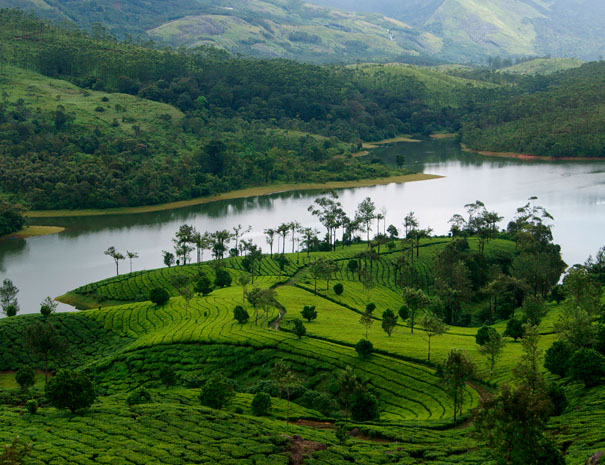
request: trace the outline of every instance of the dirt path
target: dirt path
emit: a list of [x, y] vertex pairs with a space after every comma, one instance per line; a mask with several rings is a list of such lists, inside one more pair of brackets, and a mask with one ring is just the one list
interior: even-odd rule
[[[289, 280], [284, 283], [278, 284], [274, 289], [285, 286], [295, 286], [298, 281], [305, 275], [308, 265], [305, 265], [299, 269], [291, 276]], [[286, 309], [276, 300], [275, 302], [276, 306], [279, 310], [279, 315], [271, 325], [271, 328], [279, 332], [279, 324], [281, 320], [282, 320], [286, 313]]]

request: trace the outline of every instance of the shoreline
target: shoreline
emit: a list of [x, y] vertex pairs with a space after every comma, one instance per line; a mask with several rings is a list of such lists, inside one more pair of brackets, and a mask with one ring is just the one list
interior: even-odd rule
[[544, 156], [529, 154], [523, 154], [511, 152], [496, 152], [474, 149], [470, 148], [463, 144], [460, 144], [461, 149], [466, 152], [473, 153], [480, 155], [494, 157], [517, 159], [521, 160], [552, 161], [592, 161], [605, 160], [605, 157], [560, 157]]
[[2, 236], [0, 236], [0, 241], [10, 240], [17, 239], [24, 239], [48, 235], [56, 234], [64, 231], [67, 228], [56, 226], [39, 226], [34, 225], [30, 226], [27, 226], [23, 229], [19, 231]]
[[369, 150], [377, 148], [382, 145], [386, 145], [392, 143], [398, 143], [405, 142], [414, 143], [423, 142], [418, 139], [413, 139], [406, 135], [402, 135], [394, 138], [379, 140], [381, 141], [367, 142], [363, 142], [361, 146], [362, 150], [358, 152], [352, 153], [352, 157], [359, 157], [367, 155], [370, 153]]
[[442, 178], [444, 176], [420, 173], [399, 175], [381, 178], [347, 181], [336, 181], [321, 183], [282, 184], [255, 187], [237, 190], [221, 194], [193, 199], [148, 206], [128, 207], [105, 209], [59, 210], [29, 211], [24, 215], [29, 218], [47, 218], [116, 215], [157, 212], [193, 206], [221, 200], [229, 200], [304, 190], [313, 190], [367, 187], [389, 184], [429, 180]]

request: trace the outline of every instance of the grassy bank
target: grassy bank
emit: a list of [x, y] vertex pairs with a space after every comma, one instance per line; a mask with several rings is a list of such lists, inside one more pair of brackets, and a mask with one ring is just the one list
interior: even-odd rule
[[56, 234], [65, 230], [65, 228], [56, 226], [26, 226], [25, 228], [19, 231], [9, 234], [2, 236], [0, 236], [0, 240], [18, 239], [22, 239], [52, 234]]
[[604, 157], [583, 157], [579, 156], [569, 157], [560, 157], [544, 156], [529, 154], [523, 154], [511, 152], [497, 152], [473, 149], [461, 144], [462, 150], [468, 152], [485, 156], [517, 159], [524, 160], [560, 161], [585, 161], [604, 160]]
[[343, 181], [337, 181], [322, 183], [278, 184], [237, 190], [221, 194], [188, 200], [148, 206], [104, 209], [62, 210], [28, 211], [26, 216], [30, 218], [65, 217], [110, 215], [117, 214], [130, 214], [154, 212], [187, 207], [222, 200], [228, 200], [273, 194], [282, 192], [306, 190], [351, 188], [417, 181], [436, 179], [442, 176], [418, 173], [417, 174], [403, 175], [363, 180]]

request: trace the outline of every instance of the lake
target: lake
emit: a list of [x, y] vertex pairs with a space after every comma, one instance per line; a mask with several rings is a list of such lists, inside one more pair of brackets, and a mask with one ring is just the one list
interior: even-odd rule
[[[486, 157], [462, 152], [452, 140], [433, 140], [417, 143], [402, 143], [374, 150], [371, 155], [392, 163], [397, 154], [404, 155], [407, 168], [445, 177], [428, 181], [339, 190], [340, 200], [348, 214], [353, 214], [358, 203], [366, 197], [372, 197], [378, 209], [386, 208], [386, 223], [401, 228], [404, 215], [413, 210], [423, 227], [431, 226], [436, 234], [446, 234], [449, 229], [448, 221], [454, 213], [465, 214], [464, 205], [479, 200], [505, 217], [500, 226], [504, 228], [519, 206], [524, 205], [529, 197], [538, 196], [537, 204], [544, 206], [555, 218], [553, 230], [556, 242], [561, 244], [564, 259], [569, 264], [583, 262], [605, 244], [605, 161], [557, 162], [523, 161]], [[171, 238], [182, 223], [192, 224], [200, 231], [226, 229], [239, 224], [252, 226], [252, 231], [244, 237], [268, 249], [262, 230], [294, 219], [305, 225], [323, 228], [307, 209], [317, 195], [317, 190], [269, 195], [245, 199], [220, 201], [174, 210], [143, 214], [31, 220], [36, 224], [65, 226], [67, 230], [56, 235], [0, 242], [0, 280], [10, 277], [20, 290], [18, 297], [22, 314], [39, 312], [39, 303], [48, 295], [55, 297], [83, 284], [112, 276], [115, 272], [114, 261], [102, 253], [111, 245], [124, 254], [128, 250], [138, 252], [139, 258], [133, 261], [133, 270], [156, 268], [162, 266], [161, 250], [172, 250]], [[120, 263], [120, 272], [128, 272], [128, 260]], [[72, 308], [61, 304], [61, 311]]]

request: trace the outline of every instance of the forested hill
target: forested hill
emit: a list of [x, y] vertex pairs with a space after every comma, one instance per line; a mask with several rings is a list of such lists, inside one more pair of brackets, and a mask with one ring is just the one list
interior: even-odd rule
[[[14, 10], [0, 11], [1, 83], [4, 98], [0, 105], [1, 191], [35, 209], [101, 207], [149, 204], [184, 199], [267, 183], [373, 178], [393, 174], [393, 169], [349, 157], [362, 140], [377, 140], [408, 133], [427, 133], [433, 130], [454, 130], [457, 118], [432, 99], [421, 77], [401, 74], [383, 82], [371, 80], [354, 68], [316, 66], [281, 60], [268, 61], [236, 58], [215, 49], [202, 48], [187, 52], [150, 49], [112, 40], [95, 39], [79, 31], [57, 27]], [[454, 86], [450, 92], [462, 99], [473, 98], [474, 81], [450, 78]]]
[[537, 86], [512, 96], [502, 97], [495, 101], [482, 104], [477, 110], [469, 114], [462, 130], [462, 141], [473, 148], [499, 152], [512, 152], [559, 157], [580, 156], [601, 157], [605, 156], [605, 62], [594, 62], [575, 69], [545, 77], [538, 77], [528, 81]]

